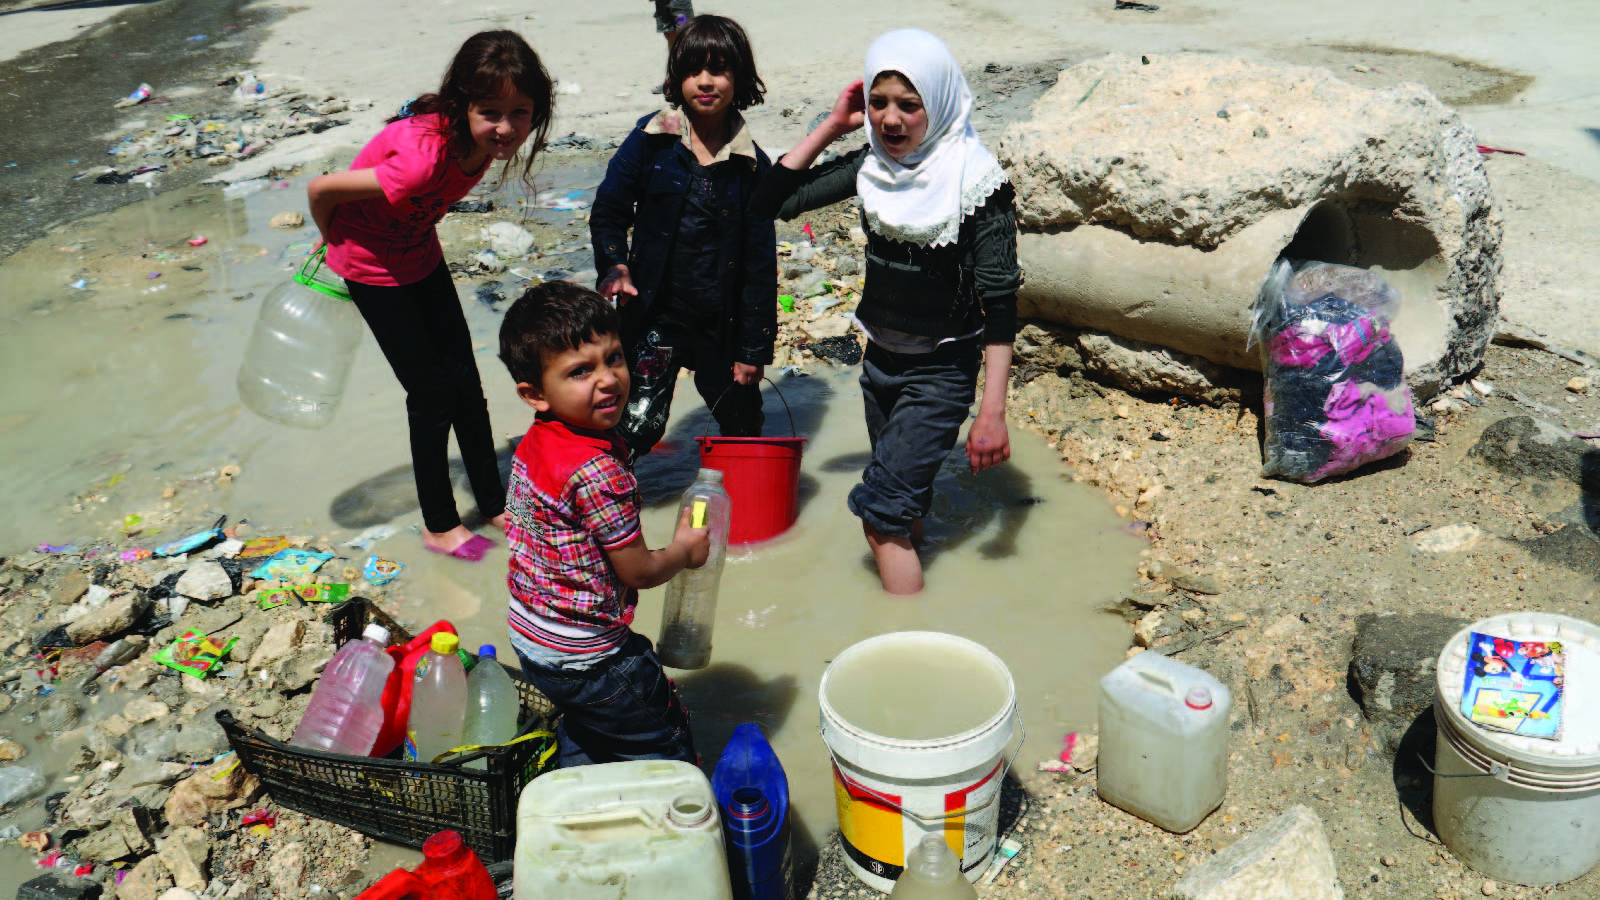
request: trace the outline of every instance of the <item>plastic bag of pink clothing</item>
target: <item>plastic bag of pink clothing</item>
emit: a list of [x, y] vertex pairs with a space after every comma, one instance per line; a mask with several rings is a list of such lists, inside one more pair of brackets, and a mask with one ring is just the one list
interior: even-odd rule
[[1388, 326], [1400, 303], [1399, 294], [1375, 272], [1327, 263], [1278, 260], [1263, 286], [1252, 325], [1252, 341], [1260, 344], [1266, 379], [1263, 473], [1311, 484], [1396, 454], [1410, 442], [1416, 431], [1415, 414], [1400, 349]]

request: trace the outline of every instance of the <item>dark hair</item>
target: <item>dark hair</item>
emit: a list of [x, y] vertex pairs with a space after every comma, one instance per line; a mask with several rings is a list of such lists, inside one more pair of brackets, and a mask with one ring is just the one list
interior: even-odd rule
[[594, 291], [567, 281], [551, 281], [530, 288], [506, 311], [499, 333], [500, 350], [499, 355], [515, 382], [541, 386], [545, 357], [577, 348], [604, 335], [618, 334], [620, 330], [620, 315], [614, 306]]
[[469, 103], [497, 98], [510, 86], [533, 101], [533, 126], [523, 151], [526, 155], [522, 176], [527, 181], [536, 154], [543, 150], [554, 113], [554, 85], [536, 53], [518, 33], [507, 30], [479, 32], [467, 39], [456, 53], [437, 92], [423, 95], [409, 102], [405, 114], [387, 120], [392, 123], [408, 115], [438, 114], [446, 123], [453, 153], [460, 158], [470, 157], [475, 149], [467, 114]]
[[685, 79], [705, 69], [731, 74], [734, 84], [733, 109], [742, 110], [763, 103], [766, 87], [757, 72], [749, 39], [740, 25], [732, 19], [715, 15], [701, 15], [693, 18], [680, 30], [668, 58], [666, 80], [663, 85], [664, 99], [673, 106], [682, 107], [685, 102], [681, 92], [681, 85]]

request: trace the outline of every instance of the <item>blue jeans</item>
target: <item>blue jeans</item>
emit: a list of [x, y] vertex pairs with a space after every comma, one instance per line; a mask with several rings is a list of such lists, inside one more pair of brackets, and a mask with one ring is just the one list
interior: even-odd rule
[[909, 537], [912, 522], [925, 516], [932, 502], [933, 482], [957, 442], [962, 424], [968, 419], [976, 393], [976, 379], [981, 360], [980, 341], [976, 337], [946, 344], [928, 354], [895, 354], [869, 341], [860, 378], [872, 455], [859, 483], [848, 493], [849, 510], [882, 535], [893, 537]]
[[563, 767], [640, 759], [669, 759], [698, 764], [687, 715], [648, 638], [633, 632], [619, 650], [586, 670], [554, 668], [518, 655], [525, 674], [562, 714], [556, 729], [558, 747], [557, 767]]

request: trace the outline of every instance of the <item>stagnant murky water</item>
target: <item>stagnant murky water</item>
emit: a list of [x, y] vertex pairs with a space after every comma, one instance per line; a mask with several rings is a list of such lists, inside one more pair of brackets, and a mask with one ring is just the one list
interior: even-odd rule
[[[388, 608], [415, 627], [452, 618], [468, 643], [505, 643], [503, 547], [475, 566], [424, 552], [411, 528], [418, 524], [404, 424], [403, 395], [370, 338], [360, 351], [344, 403], [326, 430], [298, 431], [267, 423], [238, 405], [233, 376], [261, 299], [288, 271], [308, 233], [272, 231], [265, 224], [278, 211], [304, 208], [300, 182], [241, 201], [221, 201], [213, 189], [169, 194], [71, 228], [0, 263], [6, 293], [0, 304], [0, 461], [8, 494], [0, 545], [8, 550], [104, 534], [166, 487], [228, 462], [243, 469], [215, 511], [293, 533], [340, 536], [386, 520], [403, 528], [376, 548], [408, 565]], [[1021, 777], [1058, 752], [1064, 732], [1094, 726], [1096, 679], [1122, 659], [1127, 626], [1099, 609], [1129, 583], [1140, 546], [1095, 492], [1072, 481], [1041, 438], [1014, 427], [1012, 463], [973, 477], [958, 450], [941, 474], [927, 531], [928, 589], [916, 599], [888, 598], [879, 588], [859, 527], [843, 503], [868, 454], [855, 371], [814, 365], [806, 375], [775, 376], [805, 447], [799, 522], [786, 536], [731, 557], [723, 576], [712, 665], [676, 674], [708, 772], [735, 725], [755, 721], [767, 732], [790, 774], [800, 853], [809, 855], [835, 823], [827, 753], [818, 734], [817, 683], [831, 658], [858, 640], [893, 630], [940, 630], [972, 638], [995, 652], [1013, 672], [1028, 738], [1017, 759]], [[655, 546], [669, 538], [675, 501], [698, 467], [693, 438], [707, 428], [707, 415], [687, 378], [681, 383], [669, 445], [641, 462], [646, 538]], [[477, 301], [464, 279], [461, 286], [496, 429], [509, 436], [524, 431], [530, 419], [493, 352], [500, 314]], [[635, 627], [653, 638], [659, 627], [663, 588], [644, 592]], [[592, 185], [592, 174], [555, 173], [542, 178], [541, 189]], [[785, 408], [769, 386], [766, 409], [771, 435], [787, 429]], [[9, 849], [0, 854], [0, 867], [26, 862]], [[549, 256], [528, 266], [536, 272], [564, 263]], [[209, 242], [196, 250], [184, 241], [199, 233]], [[564, 261], [577, 269], [581, 252]]]

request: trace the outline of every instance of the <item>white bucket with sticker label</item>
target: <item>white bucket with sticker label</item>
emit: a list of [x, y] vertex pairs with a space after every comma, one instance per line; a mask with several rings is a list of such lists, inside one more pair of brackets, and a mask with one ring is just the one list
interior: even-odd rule
[[854, 645], [837, 656], [823, 675], [819, 690], [822, 736], [831, 754], [841, 839], [849, 868], [869, 887], [890, 892], [911, 852], [925, 834], [942, 833], [969, 881], [976, 881], [992, 858], [996, 845], [1001, 786], [1010, 762], [1005, 748], [1022, 734], [1013, 679], [1001, 660], [977, 642], [938, 632], [904, 632], [881, 635]]
[[[1576, 880], [1600, 863], [1600, 626], [1558, 614], [1525, 612], [1494, 616], [1459, 632], [1445, 645], [1438, 659], [1434, 710], [1437, 727], [1433, 811], [1436, 831], [1449, 850], [1474, 870], [1495, 880], [1526, 885], [1550, 885]], [[1461, 710], [1472, 649], [1469, 645], [1471, 633], [1520, 642], [1536, 642], [1543, 652], [1560, 653], [1563, 660], [1561, 739], [1551, 740], [1478, 727]]]

